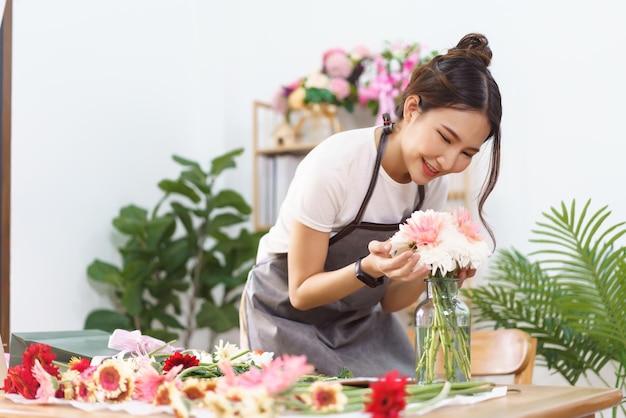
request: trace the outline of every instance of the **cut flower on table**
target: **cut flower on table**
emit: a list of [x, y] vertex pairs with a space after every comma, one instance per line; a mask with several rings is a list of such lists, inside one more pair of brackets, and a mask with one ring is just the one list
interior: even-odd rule
[[144, 415], [157, 412], [170, 413], [178, 418], [199, 416], [230, 417], [274, 417], [280, 414], [322, 414], [361, 411], [371, 412], [373, 417], [396, 417], [408, 405], [457, 394], [490, 392], [494, 385], [490, 383], [476, 382], [446, 388], [439, 386], [422, 387], [407, 383], [407, 377], [400, 377], [397, 371], [391, 371], [366, 388], [344, 385], [339, 377], [311, 375], [313, 369], [304, 356], [286, 355], [274, 358], [273, 353], [245, 351], [233, 344], [220, 341], [213, 352], [180, 349], [170, 353], [161, 350], [169, 345], [150, 346], [151, 352], [144, 351], [149, 347], [138, 340], [133, 349], [128, 347], [117, 356], [90, 360], [74, 358], [67, 364], [56, 363], [48, 345], [36, 343], [26, 347], [21, 364], [11, 367], [4, 383], [5, 397], [15, 402], [68, 404], [86, 411], [96, 411], [102, 409], [122, 410], [132, 415]]

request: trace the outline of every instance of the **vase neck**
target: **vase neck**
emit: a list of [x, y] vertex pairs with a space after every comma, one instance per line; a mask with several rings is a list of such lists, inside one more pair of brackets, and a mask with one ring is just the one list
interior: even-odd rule
[[459, 278], [430, 278], [425, 280], [427, 286], [426, 290], [426, 294], [427, 298], [431, 299], [435, 293], [445, 298], [453, 298], [458, 296], [459, 292]]

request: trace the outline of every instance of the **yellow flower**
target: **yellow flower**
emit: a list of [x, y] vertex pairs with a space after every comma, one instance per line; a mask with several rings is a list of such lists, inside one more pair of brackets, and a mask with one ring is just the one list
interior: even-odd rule
[[134, 389], [134, 384], [133, 371], [123, 359], [117, 359], [111, 358], [103, 361], [98, 367], [93, 375], [92, 380], [96, 388], [97, 395], [100, 400], [107, 402], [121, 402], [130, 400]]
[[154, 401], [154, 405], [163, 405], [170, 406], [173, 410], [175, 418], [190, 418], [189, 410], [184, 403], [180, 392], [177, 386], [177, 381], [166, 381], [161, 384], [157, 390]]
[[205, 396], [206, 392], [214, 392], [217, 387], [217, 381], [214, 379], [201, 379], [192, 377], [184, 380], [181, 390], [182, 394], [183, 392], [184, 397], [192, 401], [201, 401]]
[[289, 95], [288, 100], [288, 105], [289, 109], [294, 110], [300, 110], [304, 108], [304, 102], [306, 95], [306, 90], [302, 87], [298, 87]]
[[341, 384], [337, 382], [330, 383], [321, 381], [315, 381], [309, 388], [309, 393], [305, 398], [306, 403], [310, 406], [313, 411], [322, 412], [342, 412], [348, 401], [347, 397], [343, 392], [343, 388]]

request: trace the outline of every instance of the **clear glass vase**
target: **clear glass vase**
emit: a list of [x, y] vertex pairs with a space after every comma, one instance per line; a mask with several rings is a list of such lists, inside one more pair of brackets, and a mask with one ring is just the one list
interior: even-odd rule
[[471, 317], [469, 308], [459, 297], [459, 280], [455, 278], [432, 278], [426, 279], [427, 289], [427, 298], [417, 306], [415, 311], [416, 365], [416, 383], [422, 385], [440, 382], [462, 382], [471, 380], [470, 353], [470, 337]]

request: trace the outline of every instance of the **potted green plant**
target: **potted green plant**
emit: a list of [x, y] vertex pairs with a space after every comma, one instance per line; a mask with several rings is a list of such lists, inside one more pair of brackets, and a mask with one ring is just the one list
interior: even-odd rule
[[131, 204], [122, 208], [112, 224], [127, 239], [119, 249], [121, 266], [97, 259], [88, 266], [87, 273], [90, 279], [110, 290], [115, 309], [96, 309], [89, 313], [85, 322], [85, 328], [112, 331], [117, 328], [135, 330], [165, 341], [176, 340], [187, 348], [195, 331], [203, 328], [211, 330], [209, 345], [213, 344], [215, 335], [238, 327], [238, 307], [239, 297], [249, 269], [253, 263], [259, 239], [263, 231], [251, 232], [245, 227], [251, 208], [239, 193], [231, 189], [218, 190], [216, 182], [224, 170], [236, 167], [235, 159], [244, 149], [237, 149], [212, 159], [209, 169], [204, 170], [199, 163], [175, 155], [172, 159], [183, 167], [178, 179], [164, 179], [157, 184], [164, 194], [151, 211]]
[[524, 329], [538, 339], [537, 358], [544, 360], [546, 367], [559, 373], [573, 386], [583, 376], [595, 375], [608, 386], [612, 385], [603, 376], [607, 366], [615, 370], [615, 381], [612, 386], [625, 390], [626, 372], [626, 246], [622, 243], [626, 232], [625, 221], [609, 225], [608, 220], [611, 213], [606, 206], [594, 212], [590, 208], [591, 199], [579, 211], [574, 200], [569, 206], [564, 203], [543, 214], [545, 220], [537, 223], [530, 242], [539, 246], [532, 253], [525, 255], [515, 249], [501, 250], [491, 262], [486, 284], [461, 291], [470, 300], [473, 307], [476, 325]]

